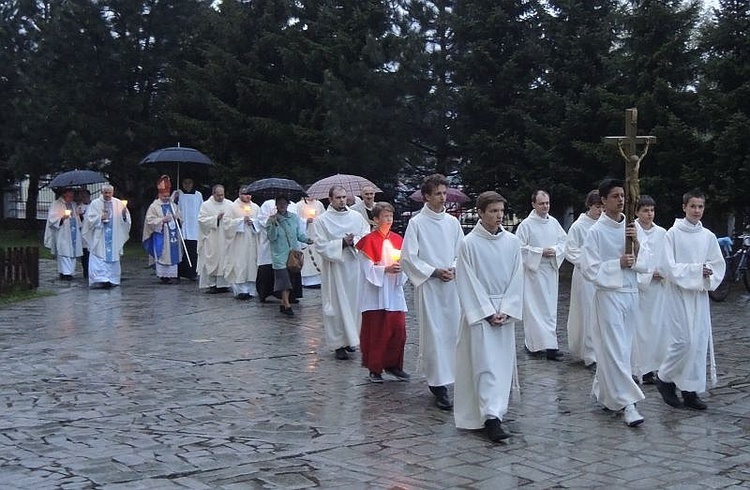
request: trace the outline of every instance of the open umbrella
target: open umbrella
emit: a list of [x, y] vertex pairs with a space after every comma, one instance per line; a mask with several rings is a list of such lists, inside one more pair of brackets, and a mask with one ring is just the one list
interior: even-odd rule
[[[449, 187], [446, 190], [446, 201], [451, 202], [462, 203], [467, 202], [471, 199], [468, 196], [458, 189]], [[423, 202], [423, 197], [420, 190], [417, 190], [408, 197], [411, 199], [418, 202]]]
[[308, 188], [307, 193], [309, 197], [320, 199], [328, 198], [330, 188], [335, 185], [340, 185], [346, 190], [348, 195], [353, 196], [357, 196], [361, 194], [362, 188], [369, 186], [374, 188], [376, 193], [383, 191], [366, 178], [354, 175], [344, 174], [337, 174], [332, 176], [322, 179], [314, 183]]
[[205, 167], [214, 165], [210, 158], [201, 152], [192, 148], [178, 146], [165, 148], [153, 151], [140, 161], [139, 165], [161, 165], [165, 164], [176, 165], [178, 186], [180, 181], [180, 167], [183, 165], [188, 165]]
[[65, 172], [59, 174], [51, 180], [47, 187], [55, 189], [70, 187], [85, 186], [83, 185], [107, 182], [107, 179], [101, 173], [90, 170], [74, 170]]
[[279, 195], [286, 195], [289, 199], [296, 200], [305, 195], [305, 190], [300, 184], [293, 180], [282, 178], [265, 178], [256, 181], [246, 186], [249, 193], [258, 198], [264, 200], [276, 198]]

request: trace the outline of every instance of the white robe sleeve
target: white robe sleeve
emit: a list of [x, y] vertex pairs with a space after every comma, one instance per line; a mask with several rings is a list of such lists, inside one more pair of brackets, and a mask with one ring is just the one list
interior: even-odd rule
[[477, 267], [482, 267], [482, 265], [473, 263], [471, 252], [467, 246], [467, 241], [465, 240], [459, 249], [456, 264], [456, 284], [459, 295], [459, 299], [463, 313], [467, 323], [471, 325], [480, 321], [496, 313], [495, 309], [483, 283], [479, 279], [475, 271]]
[[600, 287], [608, 289], [617, 289], [622, 287], [624, 283], [624, 276], [623, 271], [620, 266], [620, 258], [609, 260], [602, 260], [600, 253], [599, 237], [595, 234], [589, 233], [583, 248], [583, 253], [581, 263], [581, 270], [585, 278]]
[[418, 286], [422, 284], [430, 278], [436, 268], [422, 259], [419, 255], [419, 225], [414, 226], [407, 226], [402, 247], [401, 258], [402, 268], [414, 286]]
[[507, 315], [516, 320], [522, 320], [523, 304], [524, 276], [522, 260], [519, 253], [513, 267], [512, 276], [501, 301], [499, 312]]
[[521, 243], [521, 252], [524, 266], [532, 271], [537, 271], [541, 262], [543, 250], [543, 248], [529, 245], [529, 233], [526, 226], [521, 221], [516, 235], [519, 239]]

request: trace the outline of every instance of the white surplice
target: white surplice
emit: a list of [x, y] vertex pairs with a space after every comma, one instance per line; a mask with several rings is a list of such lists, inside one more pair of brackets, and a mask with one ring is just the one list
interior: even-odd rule
[[570, 303], [567, 323], [568, 341], [569, 352], [574, 358], [583, 360], [586, 365], [590, 365], [596, 361], [593, 344], [592, 332], [593, 310], [593, 303], [595, 286], [582, 275], [580, 264], [583, 244], [590, 229], [596, 221], [585, 213], [581, 213], [578, 219], [573, 223], [568, 232], [565, 247], [565, 258], [574, 265], [571, 284]]
[[[715, 361], [713, 357], [711, 322], [708, 292], [716, 289], [724, 277], [726, 266], [716, 236], [699, 222], [694, 225], [684, 218], [675, 220], [674, 225], [666, 232], [663, 263], [668, 281], [665, 315], [668, 349], [658, 371], [659, 378], [666, 382], [674, 382], [680, 390], [700, 393], [706, 391], [706, 363], [707, 349], [711, 349], [712, 382], [716, 381]], [[704, 265], [713, 271], [712, 275], [703, 278], [702, 271]]]
[[252, 223], [248, 224], [245, 221], [246, 216], [255, 221], [260, 210], [259, 206], [251, 201], [246, 203], [237, 198], [233, 203], [230, 211], [227, 215], [227, 225], [224, 230], [227, 241], [227, 250], [223, 275], [227, 282], [229, 282], [233, 290], [234, 297], [241, 293], [255, 295], [255, 282], [257, 274], [258, 235]]
[[329, 347], [336, 349], [346, 346], [358, 346], [361, 321], [359, 306], [359, 291], [361, 284], [361, 273], [357, 250], [352, 246], [342, 246], [342, 240], [345, 235], [350, 233], [354, 235], [354, 243], [370, 232], [370, 227], [360, 214], [347, 208], [343, 211], [337, 211], [330, 206], [313, 224], [314, 245], [321, 258], [321, 292], [323, 308], [323, 320], [326, 340]]
[[49, 249], [51, 254], [57, 258], [58, 272], [62, 274], [72, 275], [75, 267], [75, 258], [82, 256], [83, 252], [83, 240], [81, 230], [81, 222], [73, 201], [67, 202], [61, 197], [52, 203], [49, 210], [44, 237], [44, 246]]
[[[536, 211], [532, 210], [528, 217], [519, 224], [516, 235], [521, 242], [524, 267], [524, 309], [523, 320], [526, 348], [532, 352], [543, 351], [547, 349], [558, 349], [558, 342], [556, 333], [559, 274], [559, 269], [564, 258], [566, 234], [556, 219], [548, 214], [545, 218], [540, 217]], [[543, 248], [555, 248], [555, 257], [542, 257]]]
[[[471, 429], [482, 428], [487, 418], [497, 418], [501, 421], [507, 411], [512, 383], [516, 370], [515, 323], [523, 317], [523, 283], [524, 279], [520, 243], [517, 237], [501, 228], [498, 234], [490, 234], [479, 222], [474, 229], [466, 236], [459, 250], [456, 268], [456, 282], [462, 311], [458, 343], [456, 349], [456, 367], [454, 416], [456, 428]], [[493, 326], [484, 319], [496, 313], [509, 315], [508, 322], [499, 326]]]
[[[199, 237], [197, 250], [198, 254], [197, 270], [200, 277], [199, 288], [218, 287], [226, 287], [230, 285], [223, 276], [227, 249], [227, 240], [224, 231], [228, 223], [233, 203], [227, 199], [217, 202], [212, 196], [201, 205], [198, 217], [199, 231]], [[219, 213], [224, 213], [223, 220], [218, 220]]]
[[[652, 252], [654, 260], [649, 272], [638, 274], [639, 298], [639, 309], [634, 340], [632, 359], [633, 374], [639, 377], [647, 373], [657, 371], [666, 352], [666, 330], [664, 326], [664, 313], [667, 284], [663, 278], [665, 274], [663, 268], [659, 262], [662, 258], [665, 241], [666, 230], [655, 224], [648, 230], [643, 229], [638, 220], [635, 220], [638, 236], [638, 241]], [[655, 271], [659, 273], [662, 279], [654, 278]]]
[[620, 258], [625, 250], [625, 217], [621, 213], [621, 221], [616, 222], [603, 213], [590, 230], [584, 243], [581, 264], [581, 271], [587, 279], [593, 282], [596, 288], [594, 299], [594, 343], [597, 365], [592, 391], [597, 400], [608, 409], [616, 411], [645, 398], [644, 394], [632, 378], [631, 361], [633, 338], [635, 334], [639, 300], [637, 281], [637, 272], [649, 272], [649, 252], [642, 246], [633, 268], [624, 269], [620, 268]]
[[403, 269], [416, 289], [414, 296], [416, 315], [419, 326], [419, 349], [417, 361], [417, 371], [425, 374], [429, 386], [443, 386], [453, 383], [455, 376], [455, 348], [457, 340], [460, 315], [460, 309], [455, 281], [445, 282], [431, 276], [436, 268], [446, 269], [454, 267], [459, 247], [464, 239], [464, 233], [457, 219], [443, 210], [437, 214], [425, 205], [420, 212], [409, 221], [405, 234], [401, 258]]
[[[301, 248], [305, 256], [301, 272], [302, 284], [303, 287], [317, 286], [321, 284], [321, 275], [320, 264], [322, 259], [316, 250], [314, 246], [302, 243]], [[305, 220], [305, 234], [309, 239], [314, 240], [313, 231], [313, 222], [321, 216], [325, 212], [325, 208], [319, 200], [311, 198], [304, 198], [297, 203], [299, 217]], [[307, 221], [311, 218], [312, 222]]]
[[179, 195], [178, 200], [178, 205], [182, 220], [181, 226], [184, 239], [197, 241], [199, 236], [198, 216], [203, 202], [203, 196], [198, 192], [190, 193], [186, 193], [181, 190], [178, 190]]
[[[129, 238], [129, 234], [132, 222], [129, 212], [119, 199], [113, 197], [107, 202], [101, 196], [90, 203], [85, 214], [82, 233], [90, 251], [89, 262], [89, 284], [103, 283], [120, 284], [120, 258], [123, 253], [123, 247]], [[102, 213], [106, 208], [109, 213], [109, 218], [102, 221]]]

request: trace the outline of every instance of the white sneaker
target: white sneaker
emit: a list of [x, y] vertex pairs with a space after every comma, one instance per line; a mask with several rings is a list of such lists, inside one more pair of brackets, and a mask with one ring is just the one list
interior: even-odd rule
[[635, 404], [630, 404], [623, 409], [623, 415], [625, 424], [630, 427], [634, 427], [639, 425], [645, 420], [637, 410]]

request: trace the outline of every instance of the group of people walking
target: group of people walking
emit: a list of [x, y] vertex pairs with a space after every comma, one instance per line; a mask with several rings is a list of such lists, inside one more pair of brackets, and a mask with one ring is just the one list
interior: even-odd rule
[[[363, 189], [361, 201], [353, 205], [344, 187], [332, 186], [327, 209], [317, 200], [305, 198], [295, 204], [282, 194], [257, 206], [244, 186], [234, 202], [224, 199], [224, 187], [216, 184], [208, 201], [192, 191], [192, 180], [183, 181], [183, 190], [172, 192], [168, 176], [157, 181], [158, 196], [145, 215], [143, 242], [161, 282], [169, 283], [186, 276], [210, 292], [230, 291], [239, 299], [280, 297], [280, 314], [294, 317], [292, 306], [302, 296], [302, 285], [320, 287], [325, 338], [336, 359], [345, 362], [359, 346], [369, 381], [382, 384], [384, 373], [404, 382], [412, 378], [404, 369], [407, 306], [403, 286], [411, 281], [419, 336], [417, 371], [423, 374], [438, 408], [453, 411], [457, 428], [485, 430], [489, 439], [497, 442], [511, 436], [502, 426], [513, 386], [518, 387], [515, 324], [523, 320], [525, 348], [551, 361], [562, 360], [557, 333], [558, 271], [565, 258], [574, 265], [567, 327], [569, 355], [596, 370], [591, 393], [608, 410], [621, 411], [626, 426], [635, 427], [644, 421], [635, 404], [644, 398], [641, 383], [655, 383], [665, 402], [674, 407], [707, 408], [699, 394], [706, 391], [706, 356], [712, 341], [707, 291], [717, 288], [724, 274], [724, 261], [715, 236], [701, 225], [706, 196], [696, 191], [684, 194], [684, 214], [668, 232], [654, 223], [655, 201], [647, 195], [640, 198], [636, 222], [627, 224], [624, 213], [624, 183], [608, 178], [586, 196], [586, 209], [566, 233], [550, 212], [550, 194], [540, 189], [531, 195], [532, 211], [513, 234], [502, 227], [507, 201], [493, 190], [480, 194], [475, 204], [480, 221], [466, 236], [457, 219], [445, 210], [448, 181], [439, 173], [426, 177], [420, 190], [426, 204], [409, 222], [403, 238], [391, 230], [395, 209], [387, 202], [375, 202], [373, 188]], [[131, 223], [126, 205], [112, 196], [112, 186], [103, 186], [102, 196], [90, 204], [82, 219], [73, 212], [66, 191], [50, 211], [48, 229], [62, 272], [82, 242], [91, 249], [90, 283], [119, 284], [119, 257]], [[290, 256], [304, 248], [305, 263], [300, 270]], [[454, 384], [454, 400], [448, 393]]]

